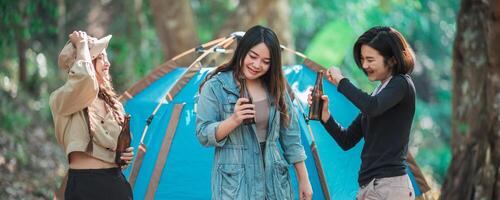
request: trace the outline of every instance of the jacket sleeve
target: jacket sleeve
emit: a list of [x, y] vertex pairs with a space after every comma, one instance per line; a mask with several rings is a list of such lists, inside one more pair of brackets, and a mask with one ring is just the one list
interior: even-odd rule
[[361, 119], [362, 114], [359, 114], [351, 124], [348, 128], [344, 128], [339, 125], [331, 115], [326, 123], [321, 122], [327, 131], [334, 139], [341, 148], [345, 151], [349, 150], [357, 144], [363, 136], [362, 132]]
[[288, 114], [290, 119], [288, 127], [283, 126], [283, 122], [280, 120], [281, 122], [279, 134], [280, 134], [279, 139], [280, 144], [284, 151], [284, 156], [288, 163], [293, 164], [302, 161], [306, 160], [307, 157], [305, 153], [304, 148], [301, 142], [301, 134], [299, 126], [298, 118], [298, 114], [293, 104], [290, 99], [290, 97], [287, 92], [285, 95], [285, 99], [287, 106]]
[[72, 66], [69, 70], [68, 75], [68, 79], [65, 84], [53, 92], [50, 96], [49, 101], [52, 112], [62, 115], [69, 115], [81, 110], [89, 106], [97, 97], [98, 92], [99, 88], [94, 69], [92, 63], [85, 61], [81, 60], [77, 60]]
[[212, 82], [206, 82], [201, 91], [199, 95], [197, 108], [196, 127], [196, 135], [199, 141], [203, 146], [207, 147], [211, 146], [222, 147], [227, 139], [227, 137], [217, 142], [215, 134], [221, 122], [220, 115], [221, 110], [218, 103], [216, 95], [214, 91]]
[[399, 75], [395, 75], [390, 81], [387, 85], [378, 95], [372, 96], [364, 92], [357, 88], [346, 78], [342, 79], [339, 83], [338, 87], [338, 91], [348, 98], [352, 103], [364, 113], [371, 117], [375, 117], [383, 113], [389, 109], [394, 106], [402, 100], [409, 88], [407, 83], [405, 79]]

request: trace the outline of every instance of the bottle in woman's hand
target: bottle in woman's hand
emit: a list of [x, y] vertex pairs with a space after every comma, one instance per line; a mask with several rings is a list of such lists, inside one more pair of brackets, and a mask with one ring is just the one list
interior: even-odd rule
[[322, 100], [323, 92], [323, 80], [322, 82], [323, 76], [323, 72], [322, 70], [317, 73], [317, 77], [316, 82], [312, 91], [312, 101], [310, 105], [310, 109], [308, 118], [311, 120], [320, 120], [322, 116], [323, 106], [323, 98]]
[[122, 129], [119, 135], [117, 145], [115, 156], [115, 163], [121, 166], [128, 164], [123, 160], [121, 158], [122, 153], [126, 152], [126, 148], [130, 147], [131, 140], [130, 127], [130, 114], [129, 116], [128, 114], [124, 116], [124, 121], [122, 127]]
[[[247, 101], [242, 103], [242, 105], [247, 104], [253, 104], [252, 98], [250, 95], [246, 86], [246, 82], [245, 79], [241, 79], [240, 82], [241, 87], [240, 92], [240, 98], [245, 98], [249, 100]], [[249, 118], [244, 119], [242, 123], [245, 125], [248, 125], [255, 124], [255, 118], [253, 117]], [[246, 108], [252, 110], [254, 110], [251, 108]]]

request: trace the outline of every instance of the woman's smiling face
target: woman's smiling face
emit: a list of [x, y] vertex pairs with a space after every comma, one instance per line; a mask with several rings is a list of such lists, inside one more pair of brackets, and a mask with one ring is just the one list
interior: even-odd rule
[[263, 43], [259, 43], [250, 49], [250, 50], [247, 54], [244, 59], [243, 66], [243, 74], [245, 75], [246, 79], [253, 80], [260, 78], [263, 75], [269, 70], [270, 66], [270, 53], [268, 47]]
[[95, 68], [97, 75], [101, 78], [105, 80], [107, 80], [109, 79], [109, 75], [110, 63], [107, 56], [106, 50], [103, 50], [103, 52], [99, 54], [97, 58], [95, 58]]
[[361, 50], [361, 63], [363, 68], [367, 75], [369, 80], [372, 81], [383, 81], [392, 75], [391, 74], [390, 67], [385, 64], [388, 62], [385, 62], [384, 57], [375, 49], [367, 45], [362, 45]]

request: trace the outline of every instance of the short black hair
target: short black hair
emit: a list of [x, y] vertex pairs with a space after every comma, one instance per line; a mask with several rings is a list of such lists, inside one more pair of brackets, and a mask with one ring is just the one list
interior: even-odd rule
[[392, 75], [401, 74], [409, 74], [413, 71], [414, 65], [414, 55], [413, 51], [410, 46], [405, 39], [402, 34], [395, 29], [391, 27], [383, 26], [377, 26], [370, 29], [364, 33], [359, 37], [354, 45], [353, 49], [353, 53], [355, 61], [358, 67], [366, 73], [362, 66], [361, 59], [361, 48], [363, 45], [367, 45], [373, 48], [379, 52], [384, 58], [384, 62], [387, 66], [389, 59], [393, 58], [396, 63], [392, 66], [389, 66], [391, 71]]

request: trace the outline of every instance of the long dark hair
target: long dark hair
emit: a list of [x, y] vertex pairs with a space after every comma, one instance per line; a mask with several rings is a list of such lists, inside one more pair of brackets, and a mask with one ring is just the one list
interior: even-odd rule
[[[414, 65], [414, 54], [410, 46], [405, 39], [402, 34], [395, 29], [390, 27], [384, 26], [377, 26], [370, 29], [361, 35], [356, 42], [353, 49], [354, 58], [356, 63], [361, 70], [363, 70], [366, 75], [368, 73], [363, 69], [361, 61], [361, 48], [363, 45], [367, 45], [373, 48], [379, 52], [384, 58], [384, 64], [390, 67], [391, 75], [402, 74], [409, 74], [413, 71]], [[394, 65], [389, 65], [389, 59], [394, 59], [395, 63]]]
[[241, 76], [243, 76], [242, 68], [244, 60], [251, 48], [261, 43], [265, 44], [269, 50], [270, 54], [270, 65], [269, 69], [260, 79], [272, 96], [273, 100], [272, 102], [275, 103], [282, 116], [283, 125], [288, 126], [290, 120], [288, 115], [287, 106], [285, 102], [285, 89], [286, 91], [285, 81], [282, 69], [281, 60], [281, 52], [279, 40], [275, 33], [269, 28], [258, 25], [247, 30], [245, 34], [238, 43], [234, 54], [229, 62], [218, 67], [206, 77], [199, 87], [200, 92], [205, 82], [220, 72], [233, 71], [233, 78], [238, 82]]

